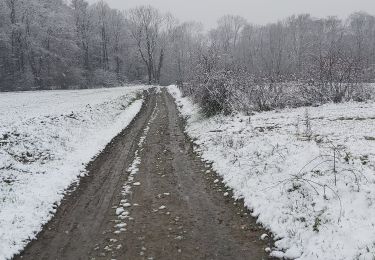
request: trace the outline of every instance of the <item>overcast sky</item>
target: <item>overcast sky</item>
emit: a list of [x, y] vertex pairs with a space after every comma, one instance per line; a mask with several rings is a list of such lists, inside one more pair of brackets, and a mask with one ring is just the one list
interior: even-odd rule
[[[111, 7], [123, 10], [140, 5], [151, 5], [164, 12], [169, 12], [173, 14], [181, 21], [187, 21], [194, 20], [202, 22], [205, 26], [208, 29], [216, 25], [216, 20], [221, 16], [227, 14], [234, 14], [243, 16], [250, 22], [256, 24], [264, 24], [277, 21], [293, 14], [309, 13], [316, 17], [324, 17], [330, 15], [335, 15], [342, 18], [347, 17], [350, 13], [358, 11], [366, 11], [371, 14], [375, 14], [375, 0], [105, 0]], [[87, 0], [92, 3], [98, 0]]]

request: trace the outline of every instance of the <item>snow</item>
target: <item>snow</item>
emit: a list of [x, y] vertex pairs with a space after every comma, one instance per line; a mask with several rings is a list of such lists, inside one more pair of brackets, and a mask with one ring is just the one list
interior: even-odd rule
[[126, 127], [140, 110], [143, 101], [141, 97], [142, 91], [145, 87], [123, 87], [119, 88], [69, 91], [49, 91], [6, 93], [0, 94], [0, 241], [0, 259], [8, 259], [21, 250], [34, 237], [51, 218], [64, 195], [71, 184], [79, 181], [79, 176], [85, 175], [85, 166], [119, 133]]
[[120, 208], [116, 208], [116, 215], [120, 215], [125, 211], [123, 207], [118, 207]]
[[127, 224], [125, 223], [121, 223], [114, 226], [117, 228], [123, 228], [127, 226]]
[[200, 153], [203, 159], [213, 163], [212, 167], [223, 179], [224, 184], [233, 189], [234, 199], [244, 198], [245, 206], [253, 211], [252, 215], [257, 217], [259, 222], [273, 233], [276, 242], [271, 255], [276, 257], [290, 259], [374, 259], [375, 249], [375, 102], [360, 103], [352, 102], [341, 104], [328, 104], [318, 107], [300, 108], [258, 113], [250, 117], [240, 114], [229, 116], [219, 115], [208, 119], [201, 116], [198, 108], [188, 97], [183, 97], [177, 87], [172, 86], [168, 89], [174, 97], [182, 115], [187, 119], [186, 131], [197, 145], [196, 151]]
[[[120, 207], [129, 207], [131, 204], [127, 201], [130, 199], [132, 192], [131, 190], [132, 186], [139, 186], [142, 184], [139, 182], [134, 182], [135, 178], [139, 170], [139, 166], [141, 163], [141, 158], [140, 153], [143, 149], [144, 144], [150, 130], [150, 126], [153, 122], [158, 114], [159, 111], [157, 107], [159, 105], [156, 103], [152, 113], [149, 121], [144, 129], [137, 146], [137, 150], [135, 151], [134, 158], [132, 163], [129, 167], [127, 171], [128, 176], [125, 182], [122, 187], [121, 194], [122, 198], [120, 202]], [[118, 218], [121, 220], [126, 220], [124, 219], [133, 220], [130, 216], [128, 211], [124, 211]], [[114, 231], [114, 234], [119, 234], [126, 231], [126, 229], [116, 226], [114, 226], [118, 229]], [[139, 206], [139, 204], [135, 203], [134, 206]]]

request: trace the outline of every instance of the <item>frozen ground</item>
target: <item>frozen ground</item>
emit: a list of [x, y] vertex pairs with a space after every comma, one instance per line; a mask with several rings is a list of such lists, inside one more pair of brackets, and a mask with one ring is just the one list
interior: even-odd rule
[[34, 238], [41, 228], [53, 215], [67, 188], [73, 183], [78, 181], [78, 177], [84, 173], [85, 165], [109, 143], [111, 139], [127, 126], [139, 111], [142, 105], [142, 87], [128, 87], [122, 88], [70, 91], [50, 91], [40, 92], [6, 93], [0, 94], [0, 259], [7, 259], [21, 250], [29, 240]]
[[187, 117], [187, 132], [199, 146], [198, 150], [206, 160], [213, 162], [213, 167], [224, 179], [225, 184], [233, 189], [235, 198], [244, 198], [246, 206], [253, 210], [253, 215], [258, 217], [259, 221], [274, 234], [276, 242], [272, 255], [282, 258], [293, 259], [374, 259], [375, 253], [375, 103], [363, 103], [330, 104], [319, 107], [288, 109], [272, 112], [258, 113], [250, 117], [239, 115], [225, 117], [220, 115], [206, 120], [199, 115], [199, 109], [187, 98], [183, 98], [177, 87], [169, 87], [170, 91], [174, 96], [182, 114]]

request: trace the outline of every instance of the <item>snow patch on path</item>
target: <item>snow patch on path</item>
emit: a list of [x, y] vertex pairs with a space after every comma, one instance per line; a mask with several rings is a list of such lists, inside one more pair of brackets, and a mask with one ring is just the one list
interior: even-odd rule
[[[121, 214], [117, 214], [119, 210], [124, 208], [132, 206], [131, 205], [128, 200], [129, 200], [129, 195], [131, 195], [132, 191], [131, 192], [132, 186], [135, 187], [141, 186], [141, 182], [135, 182], [135, 177], [139, 170], [139, 166], [141, 163], [140, 151], [143, 151], [143, 146], [148, 134], [151, 125], [155, 119], [158, 114], [158, 104], [156, 101], [155, 107], [151, 115], [150, 119], [145, 128], [142, 135], [139, 140], [137, 149], [135, 152], [135, 156], [133, 161], [130, 167], [128, 168], [127, 173], [129, 174], [127, 180], [124, 184], [122, 188], [121, 194], [122, 198], [119, 206], [116, 210], [116, 215], [118, 215], [118, 220], [125, 221], [126, 219], [130, 219], [129, 212], [126, 211], [126, 215], [121, 210]], [[126, 229], [122, 227], [116, 226], [115, 229], [114, 234], [119, 234], [126, 231]], [[139, 204], [134, 204], [135, 207]], [[127, 223], [123, 222], [125, 225]]]

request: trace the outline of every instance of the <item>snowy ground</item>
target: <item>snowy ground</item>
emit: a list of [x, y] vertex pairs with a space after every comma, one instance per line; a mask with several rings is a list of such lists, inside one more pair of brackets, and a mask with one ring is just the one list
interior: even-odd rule
[[168, 89], [174, 96], [182, 114], [187, 117], [188, 123], [186, 131], [200, 147], [197, 149], [205, 160], [212, 161], [214, 169], [223, 177], [225, 184], [233, 189], [235, 198], [244, 198], [245, 203], [262, 224], [274, 234], [277, 243], [271, 255], [288, 259], [364, 259], [375, 260], [375, 103], [362, 103], [330, 104], [318, 107], [291, 109], [256, 114], [250, 117], [239, 115], [229, 117], [219, 116], [205, 120], [199, 114], [199, 109], [191, 103], [188, 98], [183, 98], [177, 88], [172, 86]]
[[86, 164], [105, 147], [107, 143], [131, 122], [142, 106], [142, 90], [146, 87], [128, 87], [122, 88], [70, 91], [55, 91], [12, 93], [6, 93], [0, 94], [0, 259], [7, 259], [22, 249], [31, 238], [32, 240], [42, 227], [53, 215], [67, 188], [73, 183], [78, 181], [78, 177], [84, 174]]

